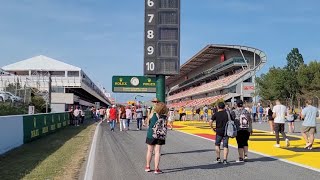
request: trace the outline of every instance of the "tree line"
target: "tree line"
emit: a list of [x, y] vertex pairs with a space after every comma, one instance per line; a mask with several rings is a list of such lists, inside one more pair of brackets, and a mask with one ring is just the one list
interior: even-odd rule
[[315, 60], [310, 62], [309, 64], [305, 64], [303, 57], [298, 48], [293, 48], [290, 53], [286, 56], [287, 64], [283, 67], [271, 67], [268, 72], [256, 78], [257, 94], [264, 100], [268, 100], [273, 101], [277, 99], [284, 101], [289, 100], [291, 106], [295, 105], [294, 101], [295, 102], [307, 99], [317, 99], [319, 102], [320, 92], [320, 62]]

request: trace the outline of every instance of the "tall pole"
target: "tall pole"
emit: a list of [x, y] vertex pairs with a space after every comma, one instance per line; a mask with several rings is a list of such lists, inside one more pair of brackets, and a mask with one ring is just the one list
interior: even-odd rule
[[156, 96], [160, 102], [165, 102], [165, 75], [157, 75], [156, 78]]
[[49, 110], [49, 106], [51, 106], [51, 99], [52, 85], [51, 72], [49, 72], [48, 75], [49, 75], [48, 90], [48, 97], [46, 105], [46, 112], [47, 114]]

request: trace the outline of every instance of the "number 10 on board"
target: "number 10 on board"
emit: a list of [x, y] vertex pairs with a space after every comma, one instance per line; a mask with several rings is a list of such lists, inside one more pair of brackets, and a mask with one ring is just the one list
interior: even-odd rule
[[156, 69], [157, 49], [156, 45], [157, 39], [157, 33], [156, 31], [157, 23], [156, 23], [158, 18], [157, 15], [157, 1], [159, 0], [145, 0], [145, 33], [144, 37], [145, 41], [144, 50], [144, 74], [148, 75], [149, 74], [156, 74]]

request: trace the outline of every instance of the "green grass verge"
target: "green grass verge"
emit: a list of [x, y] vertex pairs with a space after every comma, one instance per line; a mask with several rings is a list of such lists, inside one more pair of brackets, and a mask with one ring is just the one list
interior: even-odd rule
[[1, 180], [12, 179], [75, 179], [88, 150], [93, 134], [96, 125], [92, 123], [88, 123], [78, 127], [68, 127], [48, 136], [22, 146], [16, 149], [11, 151], [0, 157], [0, 172]]

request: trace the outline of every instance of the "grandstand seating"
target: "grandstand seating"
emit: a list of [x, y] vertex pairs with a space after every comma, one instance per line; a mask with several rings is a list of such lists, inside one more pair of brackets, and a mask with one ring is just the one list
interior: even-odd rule
[[189, 107], [202, 106], [211, 104], [215, 102], [219, 99], [223, 99], [224, 97], [228, 95], [229, 94], [224, 94], [226, 95], [221, 95], [208, 97], [202, 98], [191, 100], [182, 101], [177, 103], [172, 103], [168, 105], [169, 108], [173, 108], [182, 107]]
[[224, 78], [201, 85], [197, 87], [191, 88], [185, 91], [180, 92], [171, 96], [169, 96], [167, 97], [167, 101], [170, 101], [183, 98], [188, 97], [195, 95], [202, 94], [209, 92], [211, 92], [227, 86], [229, 85], [238, 79], [242, 76], [246, 74], [249, 70], [247, 69], [235, 74], [228, 76]]

